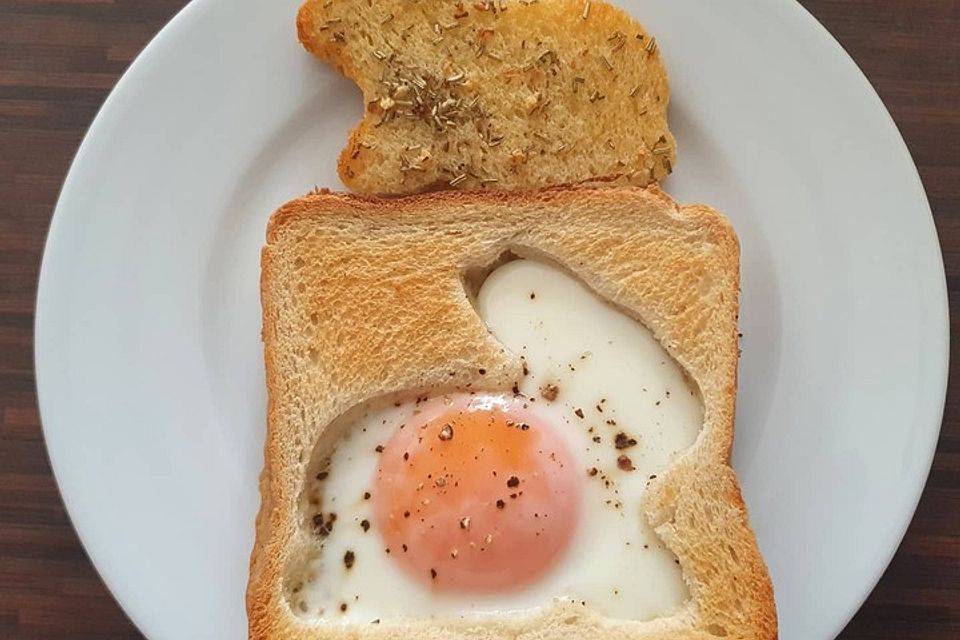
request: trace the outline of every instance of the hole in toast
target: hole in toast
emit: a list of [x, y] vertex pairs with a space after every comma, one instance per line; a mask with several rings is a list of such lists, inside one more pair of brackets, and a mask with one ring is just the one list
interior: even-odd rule
[[[610, 364], [610, 358], [633, 348], [621, 333], [651, 333], [631, 315], [597, 294], [568, 270], [523, 247], [504, 250], [489, 265], [466, 268], [461, 276], [464, 294], [493, 335], [513, 354], [523, 358], [525, 373], [514, 392], [528, 398], [533, 406], [554, 407], [558, 421], [589, 436], [584, 447], [591, 448], [597, 460], [584, 465], [585, 476], [617, 519], [632, 518], [612, 556], [623, 578], [610, 588], [626, 606], [610, 608], [610, 618], [652, 620], [678, 610], [689, 597], [674, 556], [650, 528], [641, 509], [645, 483], [693, 443], [702, 425], [702, 403], [698, 387], [652, 335], [643, 339], [646, 372], [654, 376], [656, 384], [645, 384], [631, 367]], [[305, 467], [305, 482], [300, 498], [300, 535], [310, 550], [291, 557], [285, 580], [287, 599], [294, 614], [309, 619], [357, 620], [405, 616], [444, 615], [458, 616], [485, 608], [472, 602], [449, 606], [438, 614], [406, 598], [419, 587], [400, 581], [391, 588], [386, 612], [376, 609], [375, 595], [358, 587], [355, 577], [369, 571], [375, 555], [385, 562], [376, 572], [379, 581], [395, 578], [397, 572], [382, 544], [370, 517], [364, 517], [365, 487], [376, 464], [345, 453], [344, 442], [361, 443], [356, 451], [374, 453], [384, 436], [371, 437], [374, 430], [388, 426], [380, 411], [390, 412], [397, 402], [417, 402], [419, 395], [406, 393], [401, 396], [385, 396], [354, 407], [324, 429]], [[548, 280], [558, 274], [580, 288], [574, 297], [563, 297], [556, 317], [566, 321], [581, 312], [585, 305], [579, 296], [593, 297], [598, 317], [617, 316], [621, 324], [610, 334], [590, 317], [558, 339], [564, 353], [548, 358], [533, 345], [516, 344], [503, 330], [501, 320], [515, 320], [522, 304], [541, 309], [552, 297]], [[506, 301], [498, 312], [487, 286], [496, 285], [504, 270], [535, 261], [554, 273], [538, 272], [538, 277], [516, 290], [517, 298]], [[642, 423], [669, 430], [669, 407], [682, 398], [695, 404], [687, 435], [670, 444], [657, 445], [658, 432], [643, 432]], [[653, 592], [672, 591], [673, 595], [649, 605], [637, 605], [638, 597], [628, 590], [636, 587], [636, 575], [652, 576]], [[528, 594], [491, 605], [493, 610], [546, 606], [552, 598], [571, 595], [563, 592], [549, 592], [542, 598]], [[648, 421], [623, 418], [626, 402], [644, 398], [653, 418]], [[597, 368], [614, 374], [597, 384], [584, 382], [586, 373]], [[637, 567], [623, 562], [623, 555], [635, 551], [644, 558]], [[604, 338], [595, 344], [580, 343], [591, 332]], [[630, 475], [641, 481], [637, 490], [626, 488]], [[561, 387], [556, 395], [542, 391], [549, 384]], [[588, 552], [591, 540], [584, 537], [585, 546], [572, 555]], [[452, 389], [429, 390], [435, 398]], [[476, 378], [476, 389], [483, 389], [483, 377]], [[350, 601], [349, 609], [339, 610], [339, 603]], [[349, 550], [351, 568], [343, 566]], [[595, 466], [600, 469], [595, 476], [588, 473]], [[588, 597], [592, 607], [604, 607]], [[327, 481], [335, 478], [340, 490]], [[347, 513], [358, 504], [361, 510]]]

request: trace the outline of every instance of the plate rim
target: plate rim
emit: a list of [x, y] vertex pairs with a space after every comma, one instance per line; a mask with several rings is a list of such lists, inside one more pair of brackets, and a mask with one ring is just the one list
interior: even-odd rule
[[922, 477], [918, 477], [911, 501], [913, 505], [908, 515], [899, 525], [894, 544], [891, 544], [882, 562], [875, 565], [873, 576], [865, 584], [862, 594], [843, 616], [844, 622], [832, 633], [837, 637], [850, 623], [876, 588], [901, 546], [925, 491], [939, 443], [949, 386], [950, 352], [950, 323], [949, 296], [942, 247], [932, 208], [920, 173], [900, 128], [869, 78], [853, 57], [832, 33], [798, 0], [791, 0], [790, 4], [795, 8], [800, 19], [805, 20], [811, 28], [817, 31], [823, 43], [834, 51], [857, 79], [865, 93], [879, 110], [894, 134], [897, 142], [897, 152], [910, 168], [910, 174], [922, 202], [924, 224], [936, 247], [937, 285], [937, 296], [940, 308], [937, 318], [942, 328], [940, 339], [941, 367], [937, 373], [939, 380], [938, 406], [934, 408], [937, 422], [931, 433], [924, 460]]

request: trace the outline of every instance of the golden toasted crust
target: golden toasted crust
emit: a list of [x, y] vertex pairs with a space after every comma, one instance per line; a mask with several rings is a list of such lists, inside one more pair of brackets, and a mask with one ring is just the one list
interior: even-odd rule
[[452, 1], [420, 0], [412, 5], [406, 0], [306, 0], [297, 17], [298, 37], [307, 49], [355, 81], [363, 92], [365, 112], [337, 162], [341, 180], [354, 191], [382, 195], [406, 194], [441, 188], [472, 190], [526, 189], [559, 184], [592, 183], [648, 184], [668, 176], [676, 159], [675, 140], [667, 127], [668, 81], [656, 40], [623, 10], [598, 0], [553, 0], [529, 3], [515, 0]]
[[[679, 206], [658, 189], [559, 188], [533, 192], [487, 194], [448, 192], [388, 201], [328, 193], [307, 196], [284, 205], [272, 216], [262, 257], [263, 334], [269, 394], [267, 443], [247, 602], [251, 638], [297, 640], [322, 638], [551, 639], [568, 638], [671, 640], [719, 637], [768, 640], [778, 637], [771, 583], [758, 550], [729, 459], [732, 442], [738, 342], [739, 248], [727, 219], [705, 206]], [[509, 249], [539, 251], [580, 277], [592, 289], [648, 326], [699, 387], [705, 406], [704, 426], [695, 443], [651, 483], [641, 504], [658, 535], [677, 556], [692, 598], [674, 615], [646, 623], [607, 619], [575, 605], [557, 604], [535, 614], [446, 622], [416, 620], [369, 625], [323, 625], [295, 617], [284, 595], [284, 575], [315, 543], [299, 512], [299, 498], [311, 454], [331, 422], [353, 406], [390, 392], [458, 387], [508, 389], [523, 368], [517, 356], [503, 352], [469, 302], [461, 277], [467, 269], [487, 266]]]

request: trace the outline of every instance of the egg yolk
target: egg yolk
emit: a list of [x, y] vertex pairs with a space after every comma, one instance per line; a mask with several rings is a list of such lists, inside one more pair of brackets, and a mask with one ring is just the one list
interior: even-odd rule
[[566, 551], [576, 529], [581, 503], [580, 480], [571, 456], [554, 427], [523, 407], [522, 401], [498, 396], [465, 396], [425, 410], [407, 420], [383, 447], [374, 484], [373, 503], [374, 517], [389, 553], [409, 575], [443, 590], [467, 592], [501, 591], [524, 586], [546, 573]]

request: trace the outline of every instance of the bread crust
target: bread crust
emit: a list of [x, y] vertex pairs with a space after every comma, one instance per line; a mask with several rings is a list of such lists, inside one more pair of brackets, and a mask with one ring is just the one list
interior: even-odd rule
[[407, 194], [439, 189], [502, 190], [585, 183], [611, 183], [643, 186], [668, 176], [676, 161], [676, 143], [667, 126], [668, 81], [657, 40], [623, 10], [600, 0], [553, 0], [541, 2], [419, 0], [414, 11], [402, 0], [305, 0], [297, 16], [297, 36], [307, 50], [326, 61], [356, 83], [363, 93], [364, 116], [351, 133], [338, 161], [339, 176], [352, 191], [381, 195]]
[[[262, 255], [261, 295], [268, 394], [268, 428], [247, 600], [250, 638], [260, 640], [444, 638], [547, 640], [572, 636], [585, 639], [686, 640], [722, 637], [767, 640], [778, 637], [772, 586], [751, 529], [736, 477], [730, 466], [738, 358], [739, 246], [733, 229], [722, 215], [703, 205], [680, 206], [659, 189], [563, 187], [537, 191], [505, 193], [446, 192], [389, 200], [323, 192], [291, 201], [272, 214]], [[492, 264], [504, 251], [518, 249], [540, 252], [579, 277], [598, 294], [646, 325], [698, 386], [705, 406], [704, 425], [695, 442], [651, 483], [640, 504], [657, 534], [677, 557], [692, 598], [674, 615], [647, 622], [608, 619], [575, 605], [558, 603], [533, 613], [444, 621], [414, 620], [352, 625], [311, 623], [293, 614], [284, 594], [284, 573], [313, 543], [298, 507], [307, 462], [329, 423], [355, 405], [390, 392], [457, 387], [509, 389], [523, 366], [515, 355], [504, 352], [477, 315], [465, 293], [461, 275], [468, 269]]]

